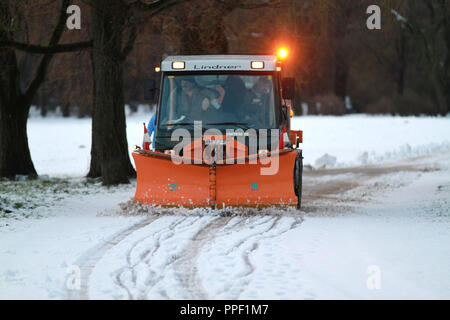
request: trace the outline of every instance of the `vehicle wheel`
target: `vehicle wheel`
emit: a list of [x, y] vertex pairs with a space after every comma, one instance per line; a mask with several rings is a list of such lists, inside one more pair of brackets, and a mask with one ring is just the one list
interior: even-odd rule
[[301, 208], [302, 192], [302, 179], [303, 165], [303, 161], [302, 150], [299, 150], [295, 161], [294, 170], [294, 190], [298, 200], [297, 206], [297, 210]]

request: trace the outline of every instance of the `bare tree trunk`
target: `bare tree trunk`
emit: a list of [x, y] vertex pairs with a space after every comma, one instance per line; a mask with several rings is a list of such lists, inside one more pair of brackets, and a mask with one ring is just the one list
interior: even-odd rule
[[219, 20], [215, 26], [213, 34], [214, 34], [214, 41], [212, 42], [212, 46], [210, 46], [210, 49], [213, 50], [213, 53], [220, 54], [227, 54], [229, 51], [228, 40], [225, 33], [225, 27], [224, 23], [223, 18]]
[[181, 47], [180, 54], [187, 55], [206, 54], [208, 48], [202, 43], [201, 38], [199, 27], [198, 25], [194, 25], [184, 29], [182, 34], [181, 43]]
[[450, 114], [450, 5], [448, 1], [442, 0], [440, 4], [440, 9], [444, 14], [443, 24], [445, 39], [446, 54], [443, 67], [444, 85], [444, 89], [447, 109], [446, 107], [446, 112]]
[[122, 34], [125, 23], [125, 14], [126, 10], [123, 6], [121, 1], [115, 0], [98, 0], [92, 8], [93, 26], [93, 46], [92, 55], [94, 86], [94, 99], [92, 119], [92, 144], [89, 177], [102, 177], [103, 183], [107, 185], [123, 183], [129, 183], [129, 178], [135, 176], [135, 172], [130, 162], [126, 137], [126, 129], [123, 90], [123, 71], [124, 59], [122, 55]]
[[334, 56], [334, 91], [335, 95], [343, 99], [347, 96], [347, 87], [349, 68], [347, 58], [339, 47], [335, 49]]
[[[23, 101], [20, 86], [20, 78], [15, 51], [10, 48], [1, 48], [0, 55], [0, 177], [7, 177], [11, 178], [18, 174], [36, 176], [36, 171], [32, 162], [28, 145], [26, 124], [29, 110], [29, 106]], [[4, 21], [10, 21], [11, 17], [9, 10], [9, 2], [0, 4], [0, 18]], [[8, 39], [9, 35], [5, 29], [0, 28], [0, 40]]]
[[334, 20], [329, 26], [332, 39], [330, 39], [331, 55], [334, 66], [333, 83], [333, 91], [336, 96], [345, 99], [347, 93], [347, 89], [349, 70], [349, 63], [348, 58], [349, 50], [347, 47], [348, 43], [347, 39], [349, 30], [348, 27], [351, 10], [352, 5], [342, 0], [333, 12]]
[[398, 95], [402, 96], [404, 92], [405, 84], [405, 76], [407, 63], [406, 60], [406, 37], [402, 28], [400, 34], [395, 44], [396, 46], [397, 61], [396, 65], [396, 69], [397, 75], [396, 73], [397, 93]]
[[199, 16], [189, 28], [185, 28], [181, 36], [180, 42], [181, 46], [180, 50], [180, 54], [192, 55], [201, 54], [228, 54], [228, 40], [225, 36], [223, 18], [219, 17], [213, 20], [212, 26], [210, 26], [213, 31], [208, 33], [208, 36], [205, 36], [205, 30], [198, 23], [201, 17]]
[[0, 52], [0, 147], [0, 177], [4, 177], [13, 178], [16, 174], [36, 176], [36, 171], [32, 162], [27, 137], [27, 119], [29, 110], [29, 106], [21, 98], [19, 79], [19, 74], [15, 52], [11, 49], [3, 49]]
[[438, 71], [436, 69], [440, 68], [436, 66], [432, 68], [433, 70], [431, 75], [432, 79], [434, 95], [435, 100], [438, 108], [437, 113], [441, 114], [442, 115], [446, 115], [447, 112], [449, 108], [447, 102], [446, 94], [443, 91], [443, 87], [444, 89], [445, 85], [442, 80]]

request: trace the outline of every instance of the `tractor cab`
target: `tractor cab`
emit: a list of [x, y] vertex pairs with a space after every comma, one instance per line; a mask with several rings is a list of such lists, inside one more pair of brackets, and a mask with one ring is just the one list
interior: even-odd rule
[[214, 129], [226, 135], [227, 131], [240, 129], [246, 132], [251, 128], [257, 132], [261, 129], [266, 129], [270, 141], [271, 129], [278, 129], [280, 134], [284, 127], [289, 130], [289, 117], [290, 109], [286, 105], [285, 99], [291, 99], [288, 90], [284, 90], [282, 95], [282, 80], [280, 76], [280, 67], [275, 56], [213, 55], [209, 56], [171, 56], [162, 61], [160, 69], [162, 74], [156, 121], [155, 144], [155, 149], [160, 151], [171, 150], [179, 142], [173, 139], [174, 130], [181, 129], [188, 130], [193, 135], [195, 125], [200, 126], [203, 133], [209, 129]]

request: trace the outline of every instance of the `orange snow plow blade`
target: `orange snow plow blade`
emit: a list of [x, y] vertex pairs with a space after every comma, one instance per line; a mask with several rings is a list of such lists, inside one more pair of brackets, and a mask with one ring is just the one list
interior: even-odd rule
[[[205, 163], [199, 164], [175, 164], [169, 155], [150, 151], [136, 151], [132, 153], [136, 165], [137, 177], [137, 186], [134, 200], [144, 204], [150, 204], [166, 206], [185, 206], [189, 207], [206, 206], [218, 207], [229, 206], [250, 206], [254, 207], [269, 206], [293, 206], [297, 204], [297, 198], [294, 191], [293, 172], [297, 151], [289, 149], [271, 154], [269, 158], [271, 162], [267, 163], [268, 158], [257, 159], [249, 157], [242, 159], [242, 163], [209, 165]], [[278, 156], [278, 165], [276, 160]]]

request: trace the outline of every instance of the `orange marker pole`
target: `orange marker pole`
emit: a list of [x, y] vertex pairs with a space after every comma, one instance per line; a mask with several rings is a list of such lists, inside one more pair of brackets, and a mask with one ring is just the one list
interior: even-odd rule
[[209, 167], [209, 203], [213, 209], [216, 205], [216, 165], [215, 163]]

